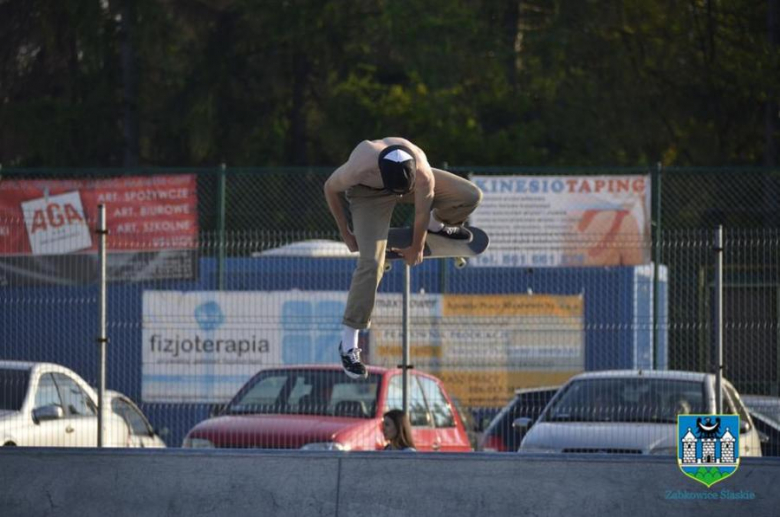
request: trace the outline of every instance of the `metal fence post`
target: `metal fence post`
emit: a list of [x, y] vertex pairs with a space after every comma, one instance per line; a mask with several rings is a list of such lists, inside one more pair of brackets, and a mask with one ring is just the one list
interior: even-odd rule
[[723, 228], [721, 224], [716, 228], [714, 251], [716, 260], [715, 279], [715, 343], [716, 349], [715, 353], [716, 365], [716, 413], [721, 415], [723, 406], [722, 403], [723, 398], [722, 391], [723, 355], [722, 351], [723, 313]]
[[106, 328], [107, 288], [106, 237], [108, 232], [106, 222], [106, 214], [105, 205], [101, 204], [98, 207], [98, 226], [97, 230], [98, 238], [99, 282], [99, 327], [97, 340], [99, 347], [99, 371], [98, 402], [98, 440], [97, 447], [104, 447], [103, 418], [106, 383], [106, 346], [108, 341]]
[[217, 277], [218, 290], [224, 290], [225, 263], [226, 253], [225, 247], [226, 207], [226, 163], [221, 163], [218, 177], [217, 222]]
[[410, 380], [408, 372], [411, 367], [409, 363], [410, 359], [409, 327], [410, 309], [410, 266], [404, 263], [403, 297], [402, 322], [402, 380], [403, 384], [402, 395], [402, 400], [403, 410], [408, 416], [409, 412], [409, 392]]
[[662, 165], [659, 161], [652, 177], [652, 187], [655, 199], [655, 205], [652, 211], [652, 224], [655, 228], [653, 243], [653, 250], [654, 254], [653, 261], [653, 314], [652, 318], [653, 330], [652, 334], [653, 338], [653, 352], [652, 356], [653, 364], [653, 369], [657, 369], [659, 364], [659, 342], [660, 338], [659, 325], [659, 320], [660, 306], [659, 285], [660, 281], [659, 277], [661, 257], [661, 189]]

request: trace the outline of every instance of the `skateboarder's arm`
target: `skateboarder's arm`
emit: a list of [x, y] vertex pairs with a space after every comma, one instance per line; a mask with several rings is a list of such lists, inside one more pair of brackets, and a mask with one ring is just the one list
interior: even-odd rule
[[324, 188], [324, 193], [328, 206], [341, 234], [342, 238], [348, 246], [351, 251], [357, 251], [357, 246], [354, 241], [354, 237], [349, 228], [345, 205], [340, 194], [358, 182], [355, 180], [356, 174], [355, 169], [351, 167], [349, 161], [334, 171], [325, 183]]
[[420, 254], [420, 260], [424, 248], [428, 225], [429, 225], [431, 208], [434, 196], [434, 180], [432, 172], [426, 160], [419, 163], [418, 170], [416, 177], [415, 195], [415, 210], [414, 233], [411, 246], [414, 251]]

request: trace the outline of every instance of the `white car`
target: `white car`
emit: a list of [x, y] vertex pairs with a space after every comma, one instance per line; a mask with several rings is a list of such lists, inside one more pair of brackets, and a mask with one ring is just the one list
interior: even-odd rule
[[113, 433], [114, 442], [118, 445], [107, 445], [107, 446], [153, 448], [165, 448], [166, 444], [158, 435], [143, 413], [130, 398], [123, 394], [112, 390], [106, 390], [105, 397], [105, 404], [115, 416], [118, 415], [124, 422], [127, 428], [123, 429], [121, 425], [117, 425], [117, 432]]
[[[620, 370], [583, 373], [573, 377], [562, 387], [524, 437], [519, 449], [520, 453], [607, 453], [677, 455], [677, 414], [716, 414], [715, 375], [697, 372]], [[738, 414], [740, 418], [739, 452], [741, 456], [761, 456], [760, 438], [751, 418], [734, 387], [723, 379], [723, 414]], [[515, 427], [527, 428], [531, 421], [521, 418], [514, 422]]]
[[[19, 446], [96, 447], [98, 442], [97, 393], [77, 374], [64, 366], [48, 363], [34, 362], [0, 361], [0, 446]], [[154, 434], [146, 419], [132, 402], [120, 393], [107, 391], [103, 417], [104, 447], [165, 447], [164, 442]]]

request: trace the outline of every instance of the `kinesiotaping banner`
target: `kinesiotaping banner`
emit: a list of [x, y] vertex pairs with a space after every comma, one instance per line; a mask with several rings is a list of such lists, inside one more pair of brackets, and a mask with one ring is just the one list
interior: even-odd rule
[[626, 176], [475, 176], [471, 179], [480, 187], [484, 195], [482, 203], [471, 216], [470, 223], [486, 231], [492, 240], [487, 251], [469, 262], [472, 267], [556, 267], [640, 265], [650, 263], [651, 247], [650, 177], [646, 175]]

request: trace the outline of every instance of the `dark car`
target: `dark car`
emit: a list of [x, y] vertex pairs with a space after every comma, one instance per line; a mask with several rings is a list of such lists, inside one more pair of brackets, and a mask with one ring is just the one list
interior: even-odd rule
[[514, 397], [493, 419], [483, 434], [479, 444], [478, 450], [489, 452], [517, 452], [523, 437], [527, 430], [521, 430], [512, 425], [517, 418], [528, 418], [535, 421], [552, 397], [553, 397], [560, 387], [543, 387], [541, 388], [517, 389]]
[[754, 423], [761, 437], [761, 444], [762, 456], [780, 456], [780, 398], [771, 396], [753, 395], [742, 395], [742, 400], [750, 413]]
[[[382, 433], [382, 416], [388, 410], [402, 407], [402, 370], [370, 367], [366, 379], [350, 380], [337, 366], [296, 366], [263, 369], [246, 383], [217, 416], [196, 425], [185, 438], [183, 446], [195, 448], [246, 448], [324, 450], [381, 450], [386, 446]], [[433, 376], [416, 370], [410, 373], [409, 412], [413, 438], [417, 451], [465, 452], [472, 450], [464, 425], [441, 381]]]

